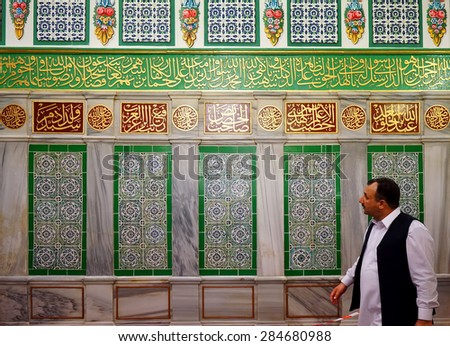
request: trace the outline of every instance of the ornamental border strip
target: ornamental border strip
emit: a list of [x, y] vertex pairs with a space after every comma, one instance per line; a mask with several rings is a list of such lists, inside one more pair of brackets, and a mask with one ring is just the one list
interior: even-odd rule
[[401, 53], [386, 55], [379, 52], [374, 53], [342, 52], [336, 51], [325, 54], [314, 52], [288, 52], [284, 54], [259, 54], [244, 52], [228, 54], [199, 53], [186, 55], [172, 52], [154, 54], [130, 53], [130, 55], [113, 53], [107, 54], [95, 54], [72, 51], [45, 53], [17, 50], [0, 51], [0, 89], [24, 89], [90, 91], [109, 91], [113, 90], [152, 91], [191, 90], [234, 91], [272, 90], [281, 91], [352, 91], [358, 89], [362, 91], [441, 91], [450, 90], [450, 56], [447, 50], [444, 54], [406, 51]]

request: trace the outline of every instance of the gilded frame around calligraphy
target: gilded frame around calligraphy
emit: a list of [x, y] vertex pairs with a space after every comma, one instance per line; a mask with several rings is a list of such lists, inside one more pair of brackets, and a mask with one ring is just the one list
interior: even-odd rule
[[[37, 100], [32, 102], [32, 134], [71, 134], [84, 135], [86, 131], [85, 123], [86, 103], [85, 101], [81, 101], [63, 102], [59, 100]], [[75, 131], [42, 131], [36, 130], [36, 123], [40, 120], [36, 113], [40, 110], [35, 106], [38, 104], [53, 104], [61, 104], [61, 107], [64, 107], [64, 105], [81, 105], [81, 113], [80, 120], [74, 125], [80, 125], [81, 130]]]
[[[257, 118], [259, 126], [263, 129], [267, 131], [274, 131], [278, 130], [281, 126], [283, 122], [283, 114], [281, 110], [277, 107], [273, 105], [267, 105], [263, 107], [258, 111], [258, 113]], [[272, 120], [272, 126], [265, 124], [264, 119], [267, 123], [267, 120]], [[272, 110], [273, 114], [267, 114], [269, 115], [265, 116], [264, 112], [266, 112], [270, 113]]]
[[[225, 134], [230, 135], [247, 135], [252, 134], [252, 106], [251, 102], [242, 102], [238, 103], [226, 102], [205, 102], [204, 107], [204, 126], [203, 130], [204, 134], [223, 135]], [[247, 119], [246, 117], [247, 122], [243, 125], [248, 127], [248, 131], [241, 131], [243, 132], [235, 131], [223, 131], [220, 129], [217, 131], [207, 131], [207, 127], [209, 124], [209, 120], [207, 116], [207, 109], [209, 105], [222, 105], [222, 106], [226, 105], [243, 106], [243, 105], [247, 106]], [[236, 115], [234, 113], [234, 118]], [[235, 118], [232, 120], [236, 120]]]
[[[124, 102], [126, 101], [120, 103], [120, 134], [128, 134], [147, 135], [151, 134], [160, 135], [167, 135], [169, 132], [168, 116], [169, 112], [169, 103], [165, 102]], [[139, 129], [135, 131], [129, 130], [124, 132], [124, 105], [128, 105], [149, 106], [165, 106], [165, 114], [163, 118], [165, 122], [162, 122], [164, 130], [162, 131], [156, 131], [158, 130], [150, 131], [151, 130], [144, 131]], [[152, 119], [149, 116], [148, 120]], [[144, 123], [145, 125], [145, 120]]]
[[[364, 125], [366, 123], [367, 117], [366, 111], [361, 107], [357, 105], [352, 104], [344, 108], [341, 113], [341, 121], [344, 127], [351, 131], [357, 131], [361, 129]], [[349, 120], [353, 120], [353, 123], [350, 123]]]
[[[197, 110], [193, 107], [192, 106], [183, 104], [184, 105], [180, 105], [173, 110], [172, 115], [172, 123], [174, 127], [181, 131], [185, 131], [185, 132], [193, 130], [198, 124], [199, 116]], [[178, 119], [177, 114], [183, 110], [181, 109], [186, 109], [191, 112], [189, 114], [193, 116], [188, 119], [188, 124], [189, 125], [184, 128], [180, 126], [179, 121], [177, 125], [177, 123], [176, 119]], [[195, 122], [193, 121], [194, 119], [195, 117]]]
[[[285, 126], [284, 130], [286, 134], [338, 134], [338, 102], [311, 102], [306, 101], [304, 102], [285, 102], [285, 118], [284, 120]], [[304, 105], [308, 106], [319, 105], [330, 107], [330, 111], [334, 114], [330, 115], [332, 121], [328, 125], [329, 130], [302, 130], [301, 128], [297, 130], [288, 127], [289, 123], [289, 115], [290, 111], [289, 107], [293, 106], [295, 105]]]
[[[426, 126], [432, 130], [439, 131], [446, 129], [450, 123], [450, 114], [448, 108], [442, 105], [438, 104], [437, 105], [433, 105], [429, 107], [425, 113], [424, 120]], [[447, 122], [445, 125], [441, 125], [440, 127], [437, 126], [433, 127], [429, 117], [433, 116], [429, 114], [436, 108], [440, 108], [444, 110], [445, 113], [446, 111]]]
[[[114, 121], [114, 115], [110, 108], [102, 104], [98, 104], [94, 106], [88, 111], [87, 117], [87, 121], [88, 125], [94, 130], [97, 131], [104, 131], [108, 129], [113, 125]], [[107, 110], [107, 111], [110, 115], [110, 121], [108, 125], [102, 128], [97, 128], [92, 125], [94, 124], [91, 124], [91, 112], [95, 111], [95, 110], [100, 108], [102, 107]]]
[[[420, 117], [421, 111], [421, 102], [381, 102], [375, 101], [370, 103], [370, 108], [369, 106], [370, 114], [370, 134], [377, 135], [416, 135], [421, 133]], [[414, 119], [414, 126], [411, 130], [407, 131], [391, 131], [387, 130], [383, 131], [374, 129], [374, 114], [376, 109], [376, 105], [386, 105], [395, 106], [393, 105], [399, 106], [403, 105], [407, 107], [410, 106], [417, 107], [416, 117]], [[386, 124], [386, 126], [390, 126], [390, 124]]]
[[[25, 109], [21, 106], [17, 104], [9, 104], [2, 109], [0, 113], [0, 124], [2, 124], [7, 128], [13, 130], [17, 130], [23, 127], [27, 121], [27, 115]], [[15, 110], [19, 112], [20, 112], [19, 117], [16, 124], [14, 125], [10, 125], [12, 124], [7, 121], [5, 121], [6, 116], [5, 116], [4, 112], [12, 108], [13, 108], [13, 112]]]

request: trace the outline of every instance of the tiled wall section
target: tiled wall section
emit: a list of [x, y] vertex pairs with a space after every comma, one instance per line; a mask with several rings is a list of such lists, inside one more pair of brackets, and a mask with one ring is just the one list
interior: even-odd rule
[[395, 44], [396, 45], [421, 45], [421, 6], [425, 2], [416, 0], [402, 0], [398, 1], [380, 0], [369, 1], [371, 8], [371, 18], [372, 44], [375, 46]]
[[[198, 126], [190, 131], [182, 131], [171, 125], [166, 135], [120, 133], [120, 102], [131, 95], [86, 93], [86, 108], [104, 104], [114, 111], [114, 125], [101, 132], [90, 128], [83, 134], [43, 134], [31, 132], [32, 114], [18, 130], [4, 124], [0, 134], [0, 234], [2, 245], [0, 249], [0, 324], [214, 324], [309, 325], [347, 314], [352, 290], [347, 291], [339, 307], [332, 305], [327, 298], [328, 293], [359, 253], [367, 220], [357, 201], [369, 177], [387, 174], [401, 181], [403, 195], [410, 197], [434, 237], [440, 306], [435, 317], [437, 325], [450, 325], [450, 287], [448, 251], [450, 152], [448, 118], [446, 114], [432, 113], [430, 118], [443, 126], [431, 126], [425, 113], [417, 112], [418, 133], [409, 134], [395, 133], [379, 134], [370, 131], [370, 101], [409, 101], [420, 98], [424, 111], [436, 105], [449, 106], [447, 93], [389, 93], [357, 94], [314, 94], [314, 100], [336, 99], [341, 110], [350, 105], [358, 105], [367, 112], [355, 128], [346, 126], [343, 114], [338, 118], [339, 132], [334, 134], [286, 133], [282, 125], [270, 131], [258, 122], [258, 110], [268, 105], [283, 109], [283, 103], [307, 99], [303, 93], [254, 93], [250, 96], [226, 93], [218, 95], [205, 93], [158, 95], [157, 102], [167, 101], [169, 111], [180, 105], [189, 104], [201, 113], [205, 103], [224, 99], [250, 103], [252, 120], [249, 134], [203, 133], [204, 117], [199, 117]], [[160, 167], [158, 159], [148, 160], [154, 154], [172, 157], [174, 168], [166, 167], [166, 237], [167, 269], [147, 269], [141, 261], [139, 270], [120, 268], [120, 249], [128, 247], [142, 252], [158, 246], [146, 242], [142, 232], [119, 232], [128, 222], [119, 224], [120, 202], [127, 202], [138, 196], [139, 209], [159, 200], [154, 194], [144, 195], [149, 166], [135, 176], [122, 174], [137, 167], [131, 162], [125, 165], [121, 158], [136, 155], [141, 158], [136, 162], [152, 162], [152, 173]], [[329, 268], [305, 268], [292, 275], [289, 245], [301, 247], [303, 242], [312, 255], [321, 246], [334, 254]], [[244, 250], [241, 257], [247, 268], [241, 268], [221, 256], [213, 258], [233, 264], [226, 268], [205, 268], [208, 248], [228, 249], [241, 248], [252, 253], [251, 268]], [[33, 262], [38, 248], [36, 230], [40, 223], [45, 225], [39, 236], [55, 257], [43, 255], [39, 259], [56, 263], [81, 263], [81, 269], [35, 268]], [[317, 226], [317, 216], [329, 215], [331, 209], [338, 217], [320, 221], [325, 225], [334, 227], [333, 232], [293, 233], [290, 225]], [[16, 104], [31, 110], [34, 93], [4, 93], [1, 106]], [[291, 164], [302, 157], [310, 157], [306, 182], [290, 178]], [[78, 224], [67, 217], [77, 217], [76, 207], [81, 205], [87, 216], [87, 229], [83, 218], [81, 242], [74, 231], [63, 231], [65, 226]], [[317, 215], [312, 212], [309, 222], [296, 221], [302, 209], [283, 209], [293, 201], [324, 212]], [[55, 256], [66, 247], [81, 250], [82, 262], [66, 261], [77, 257]], [[218, 202], [229, 209], [212, 208], [209, 216], [224, 218], [206, 225], [207, 205]], [[233, 162], [239, 172], [252, 173], [246, 186], [233, 176]], [[214, 175], [222, 167], [217, 159], [205, 159], [210, 155], [229, 162], [228, 176]], [[226, 232], [214, 232], [208, 240], [206, 231], [210, 225], [226, 226]], [[331, 171], [324, 184], [312, 173], [327, 169]], [[143, 232], [151, 215], [140, 216], [139, 229]], [[248, 235], [241, 226], [252, 226], [251, 242], [247, 243]], [[316, 208], [323, 201], [336, 203], [330, 208]], [[137, 101], [150, 99], [153, 95], [133, 95]], [[317, 194], [306, 196], [300, 194], [316, 188]], [[231, 159], [250, 155], [251, 161]], [[341, 322], [354, 325], [355, 318]], [[160, 196], [158, 188], [147, 190]], [[152, 239], [162, 239], [159, 230]], [[132, 209], [122, 216], [134, 216]], [[160, 215], [161, 208], [155, 208], [155, 215]], [[177, 197], [170, 201], [173, 189]], [[48, 99], [59, 99], [53, 93]], [[328, 192], [332, 197], [321, 198]], [[74, 244], [64, 243], [78, 239]]]
[[341, 202], [340, 189], [340, 151], [339, 146], [285, 146], [285, 153], [285, 253], [285, 275], [327, 275], [340, 273], [340, 218], [341, 214], [340, 207]]
[[[5, 41], [4, 28], [12, 31], [7, 35], [19, 41], [29, 35], [34, 45], [91, 45], [90, 37], [96, 37], [104, 45], [121, 47], [132, 46], [177, 46], [182, 47], [233, 46], [261, 47], [306, 46], [335, 46], [396, 47], [449, 46], [445, 39], [448, 1], [390, 0], [362, 1], [358, 0], [267, 0], [263, 1], [249, 0], [182, 0], [133, 0], [115, 1], [77, 0], [73, 1], [51, 0], [33, 0], [21, 2], [27, 6], [12, 9], [16, 21], [12, 20], [5, 9], [9, 6], [9, 2], [3, 1], [4, 10], [0, 14], [1, 20], [7, 22], [8, 26], [0, 25], [2, 32], [0, 43]], [[30, 29], [33, 19], [35, 24], [34, 30]], [[177, 27], [179, 22], [184, 23]]]
[[228, 0], [207, 0], [207, 10], [205, 10], [205, 21], [207, 21], [207, 29], [206, 40], [207, 44], [225, 44], [229, 43], [234, 44], [258, 44], [259, 12], [259, 1], [253, 0], [241, 0], [237, 2]]
[[115, 146], [116, 176], [114, 185], [115, 201], [114, 209], [115, 221], [114, 239], [115, 243], [115, 275], [170, 275], [172, 265], [172, 240], [171, 233], [172, 217], [171, 178], [172, 170], [171, 147], [163, 146]]
[[35, 275], [84, 275], [86, 270], [86, 180], [87, 176], [86, 151], [86, 145], [30, 145], [29, 152], [29, 273]]
[[290, 20], [290, 42], [293, 44], [314, 44], [337, 45], [340, 43], [340, 32], [341, 24], [339, 20], [340, 16], [340, 5], [338, 0], [290, 0], [290, 6], [289, 10]]
[[[172, 163], [170, 146], [116, 146], [115, 151], [114, 216], [115, 275], [170, 275], [172, 258], [172, 210], [171, 187]], [[30, 274], [85, 274], [86, 230], [86, 147], [77, 145], [31, 145], [29, 162], [30, 240]], [[255, 147], [201, 146], [199, 191], [200, 221], [199, 246], [200, 273], [204, 275], [256, 275], [256, 184]], [[331, 275], [340, 273], [340, 220], [341, 216], [340, 167], [340, 148], [336, 145], [319, 146], [285, 146], [285, 275]], [[391, 146], [368, 146], [368, 179], [380, 176], [388, 176], [399, 182], [402, 197], [401, 204], [404, 211], [423, 220], [423, 168], [422, 147], [417, 145]]]
[[199, 238], [200, 242], [200, 273], [204, 275], [256, 275], [256, 184], [255, 147], [237, 147], [203, 146], [200, 150], [199, 212], [200, 228]]
[[122, 20], [122, 25], [119, 26], [121, 43], [125, 45], [134, 44], [160, 44], [173, 45], [173, 29], [174, 20], [170, 19], [174, 17], [174, 0], [125, 0], [119, 2], [120, 17]]
[[70, 1], [52, 0], [34, 0], [35, 6], [34, 10], [36, 23], [35, 44], [66, 42], [86, 44], [88, 42], [89, 30], [89, 0], [74, 0]]

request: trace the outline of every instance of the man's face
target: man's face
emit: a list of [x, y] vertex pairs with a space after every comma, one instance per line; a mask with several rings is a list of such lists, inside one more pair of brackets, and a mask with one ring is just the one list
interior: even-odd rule
[[381, 201], [378, 201], [375, 196], [376, 194], [378, 183], [373, 183], [365, 187], [363, 195], [360, 197], [359, 202], [362, 205], [364, 213], [378, 220], [378, 216], [380, 215], [381, 209], [380, 210], [381, 205]]

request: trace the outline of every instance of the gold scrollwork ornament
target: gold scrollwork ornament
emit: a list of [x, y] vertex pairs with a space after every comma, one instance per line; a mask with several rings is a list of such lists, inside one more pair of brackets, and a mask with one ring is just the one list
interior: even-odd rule
[[14, 23], [16, 36], [19, 40], [23, 37], [23, 31], [25, 23], [24, 20], [20, 19], [14, 19]]

